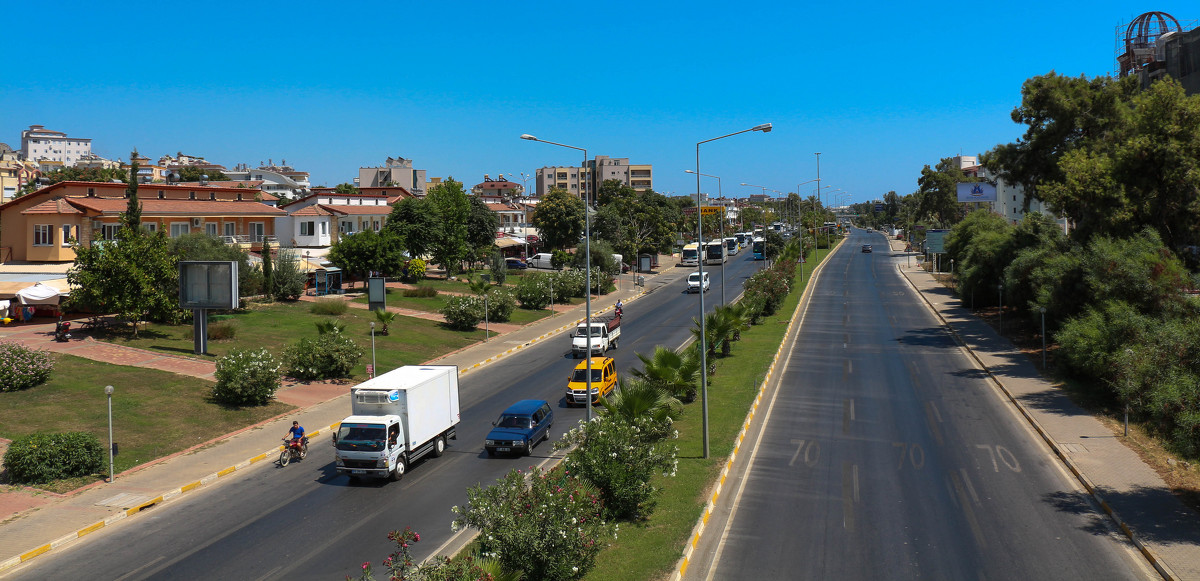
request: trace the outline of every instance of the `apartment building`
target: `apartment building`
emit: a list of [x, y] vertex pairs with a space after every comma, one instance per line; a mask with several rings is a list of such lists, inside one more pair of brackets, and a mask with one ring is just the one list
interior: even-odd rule
[[283, 199], [299, 199], [309, 194], [311, 189], [308, 172], [300, 171], [287, 164], [285, 158], [280, 165], [273, 164], [273, 160], [268, 160], [268, 164], [261, 164], [256, 168], [251, 168], [246, 164], [236, 164], [233, 169], [222, 171], [230, 181], [255, 181], [262, 182], [262, 190]]
[[412, 160], [399, 157], [395, 158], [388, 157], [383, 166], [369, 167], [360, 167], [358, 177], [354, 183], [360, 188], [370, 188], [390, 186], [399, 186], [418, 197], [423, 197], [427, 194], [426, 185], [426, 170], [415, 169]]
[[21, 132], [21, 159], [32, 161], [54, 161], [66, 166], [73, 166], [80, 158], [91, 154], [91, 138], [70, 137], [66, 133], [46, 129], [41, 125], [31, 125], [29, 129]]
[[653, 189], [653, 172], [651, 164], [631, 164], [628, 158], [612, 158], [608, 156], [596, 156], [581, 167], [560, 166], [544, 167], [535, 171], [537, 197], [543, 196], [552, 188], [559, 188], [582, 197], [587, 193], [590, 197], [604, 181], [614, 179], [639, 191], [645, 191]]

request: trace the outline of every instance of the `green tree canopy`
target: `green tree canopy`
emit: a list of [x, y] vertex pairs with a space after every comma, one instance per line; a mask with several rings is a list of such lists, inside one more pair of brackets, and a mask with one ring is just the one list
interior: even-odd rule
[[230, 179], [222, 172], [214, 168], [202, 168], [195, 166], [184, 166], [177, 169], [180, 176], [179, 181], [188, 182], [197, 182], [201, 181], [201, 176], [206, 175], [208, 180], [213, 181], [224, 181]]
[[357, 187], [352, 184], [348, 183], [342, 183], [335, 186], [334, 191], [335, 193], [342, 194], [358, 195], [361, 194], [361, 190]]
[[470, 207], [467, 223], [468, 243], [472, 248], [490, 253], [490, 248], [495, 245], [496, 233], [500, 224], [500, 215], [491, 210], [481, 198], [474, 196], [468, 196]]
[[[148, 320], [173, 323], [179, 321], [177, 258], [169, 252], [167, 238], [163, 232], [152, 232], [139, 228], [122, 227], [117, 231], [116, 240], [84, 246], [75, 244], [76, 259], [67, 276], [72, 291], [67, 302], [73, 308], [82, 308], [99, 313], [115, 313], [122, 319], [133, 322]], [[134, 336], [138, 332], [135, 323]]]
[[[437, 218], [440, 228], [439, 236], [431, 242], [431, 251], [434, 261], [451, 273], [459, 270], [462, 262], [471, 255], [471, 244], [469, 228], [469, 220], [471, 213], [471, 202], [461, 183], [450, 177], [430, 189], [425, 199]], [[494, 239], [494, 228], [491, 233]]]
[[440, 234], [440, 221], [431, 205], [423, 198], [406, 198], [394, 205], [383, 228], [384, 231], [391, 231], [399, 237], [401, 246], [407, 249], [412, 258], [419, 258], [427, 255], [432, 251], [434, 241]]
[[584, 231], [585, 207], [583, 200], [561, 189], [552, 188], [538, 204], [530, 222], [538, 229], [543, 243], [549, 248], [563, 248], [575, 245]]
[[392, 231], [384, 230], [378, 233], [369, 229], [350, 235], [340, 236], [338, 242], [331, 246], [328, 255], [329, 260], [347, 272], [356, 275], [361, 281], [366, 281], [372, 271], [380, 273], [385, 276], [396, 277], [401, 275], [405, 259], [399, 236]]

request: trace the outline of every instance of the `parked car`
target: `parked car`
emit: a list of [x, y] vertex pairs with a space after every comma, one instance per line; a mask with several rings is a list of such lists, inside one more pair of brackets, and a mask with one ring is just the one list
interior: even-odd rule
[[710, 280], [708, 271], [703, 273], [703, 277], [702, 281], [700, 272], [694, 272], [689, 275], [687, 282], [688, 286], [687, 291], [688, 293], [697, 292], [707, 292], [710, 287]]
[[534, 268], [541, 268], [548, 269], [553, 268], [552, 261], [552, 255], [549, 253], [537, 253], [528, 262], [528, 266]]
[[526, 269], [528, 266], [525, 261], [518, 258], [507, 258], [505, 262], [506, 262], [506, 267], [510, 269]]
[[549, 431], [553, 424], [554, 416], [553, 410], [545, 400], [523, 400], [513, 404], [503, 411], [498, 419], [492, 423], [493, 427], [485, 438], [485, 450], [490, 457], [498, 453], [509, 453], [525, 455], [531, 454], [533, 447], [539, 442], [549, 439]]

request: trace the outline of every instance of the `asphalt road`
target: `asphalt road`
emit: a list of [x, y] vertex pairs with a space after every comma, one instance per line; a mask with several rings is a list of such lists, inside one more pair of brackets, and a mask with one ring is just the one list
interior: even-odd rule
[[[430, 555], [451, 538], [452, 506], [466, 504], [468, 486], [491, 483], [513, 468], [524, 468], [547, 460], [552, 442], [586, 415], [583, 408], [566, 408], [562, 401], [568, 375], [579, 361], [571, 359], [569, 337], [561, 334], [462, 377], [460, 395], [462, 414], [457, 441], [452, 441], [444, 457], [417, 462], [400, 482], [368, 481], [354, 485], [334, 471], [332, 443], [325, 437], [312, 441], [308, 458], [281, 468], [271, 463], [236, 473], [212, 487], [96, 533], [19, 571], [12, 579], [100, 579], [121, 580], [160, 579], [244, 579], [331, 580], [358, 573], [364, 560], [378, 564], [394, 547], [386, 538], [388, 531], [410, 527], [423, 538], [412, 550], [419, 560]], [[687, 269], [662, 265], [670, 271], [653, 280], [653, 292], [627, 305], [619, 348], [608, 353], [617, 359], [619, 374], [623, 376], [638, 362], [635, 352], [651, 353], [657, 344], [676, 348], [690, 338], [691, 319], [698, 315], [698, 296], [685, 294]], [[539, 446], [529, 458], [487, 458], [481, 445], [492, 421], [510, 404], [526, 397], [545, 399], [558, 407], [550, 441]], [[712, 289], [704, 300], [708, 309], [720, 301], [720, 276], [728, 276], [726, 294], [731, 301], [740, 291], [742, 281], [763, 265], [741, 254], [722, 267], [712, 267]]]
[[[711, 521], [687, 571], [687, 579], [865, 579], [1145, 579], [1149, 572], [1022, 421], [942, 328], [894, 267], [904, 256], [891, 254], [882, 235], [857, 229], [826, 265], [814, 291], [773, 400], [768, 395], [761, 443], [746, 439], [749, 467], [741, 478], [726, 481], [721, 517]], [[863, 243], [872, 243], [875, 253], [861, 253]]]

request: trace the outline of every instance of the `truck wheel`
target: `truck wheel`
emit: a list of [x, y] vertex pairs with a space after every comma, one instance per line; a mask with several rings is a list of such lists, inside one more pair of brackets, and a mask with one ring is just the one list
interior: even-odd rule
[[404, 457], [402, 456], [397, 459], [397, 463], [393, 471], [389, 475], [389, 479], [394, 482], [402, 479], [406, 469], [406, 463]]
[[433, 450], [433, 456], [438, 458], [442, 457], [445, 451], [446, 446], [446, 442], [444, 437], [440, 436], [435, 439]]

